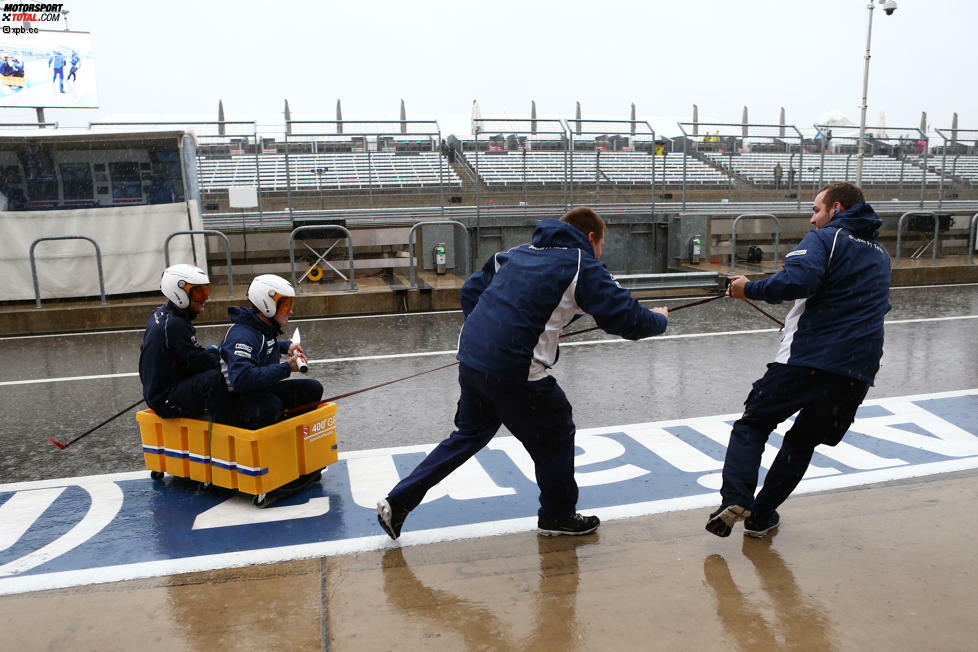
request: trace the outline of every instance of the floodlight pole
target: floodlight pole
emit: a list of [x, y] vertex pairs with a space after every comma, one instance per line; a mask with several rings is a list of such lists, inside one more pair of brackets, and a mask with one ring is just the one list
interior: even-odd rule
[[861, 186], [862, 182], [862, 177], [865, 142], [865, 133], [868, 89], [868, 80], [870, 61], [871, 34], [874, 5], [874, 0], [869, 0], [867, 4], [868, 11], [866, 49], [864, 61], [864, 70], [861, 109], [859, 134], [858, 139], [858, 148], [857, 163], [855, 185]]

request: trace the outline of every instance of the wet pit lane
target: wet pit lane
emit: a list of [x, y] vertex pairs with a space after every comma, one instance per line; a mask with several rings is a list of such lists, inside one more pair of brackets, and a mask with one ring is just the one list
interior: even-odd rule
[[[775, 355], [780, 339], [777, 326], [742, 302], [723, 299], [672, 314], [666, 335], [634, 343], [596, 331], [564, 339], [554, 373], [572, 402], [578, 428], [595, 427], [738, 412], [749, 389]], [[57, 336], [0, 338], [0, 415], [0, 483], [143, 469], [135, 412], [129, 412], [62, 452], [46, 441], [51, 436], [64, 443], [140, 398], [141, 390], [136, 371], [142, 332], [135, 330]], [[974, 349], [978, 332], [978, 285], [893, 288], [882, 368], [868, 398], [973, 388], [978, 377], [978, 359]], [[327, 398], [451, 363], [463, 315], [453, 312], [300, 320], [303, 343], [311, 362], [310, 375], [324, 383]], [[437, 442], [451, 431], [458, 391], [454, 367], [339, 400], [339, 449], [348, 451]], [[220, 343], [226, 325], [199, 326], [198, 337], [204, 345]], [[676, 306], [699, 297], [643, 301], [646, 306]], [[761, 307], [782, 320], [791, 304]], [[588, 328], [594, 324], [587, 316], [568, 327], [568, 332]]]

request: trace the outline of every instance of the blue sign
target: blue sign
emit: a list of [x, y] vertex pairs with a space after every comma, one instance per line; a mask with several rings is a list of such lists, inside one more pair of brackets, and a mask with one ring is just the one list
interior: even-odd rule
[[[151, 481], [148, 471], [0, 485], [0, 595], [85, 584], [247, 565], [535, 529], [538, 494], [531, 459], [513, 437], [499, 437], [429, 493], [424, 503], [408, 517], [399, 544], [392, 543], [376, 523], [375, 503], [420, 461], [435, 444], [345, 453], [307, 490], [262, 510], [251, 505], [250, 497], [215, 488], [202, 492], [195, 482], [169, 476], [162, 482]], [[580, 488], [579, 510], [610, 519], [716, 505], [726, 443], [732, 422], [741, 415], [735, 414], [580, 430], [577, 435], [576, 477]], [[817, 448], [811, 467], [797, 492], [802, 493], [978, 467], [978, 388], [937, 394], [885, 398], [865, 403], [841, 445]], [[773, 460], [789, 421], [772, 435], [762, 458], [762, 473]]]

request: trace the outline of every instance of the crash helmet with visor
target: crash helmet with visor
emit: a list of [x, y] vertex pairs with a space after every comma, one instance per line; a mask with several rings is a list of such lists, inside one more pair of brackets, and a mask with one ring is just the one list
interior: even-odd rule
[[176, 264], [165, 269], [161, 279], [161, 290], [165, 297], [179, 309], [186, 310], [192, 302], [205, 302], [209, 296], [210, 286], [209, 276], [201, 269], [191, 264]]
[[248, 290], [248, 298], [252, 305], [265, 317], [273, 319], [277, 313], [288, 314], [294, 305], [295, 291], [291, 284], [281, 277], [271, 274], [264, 274], [255, 277]]

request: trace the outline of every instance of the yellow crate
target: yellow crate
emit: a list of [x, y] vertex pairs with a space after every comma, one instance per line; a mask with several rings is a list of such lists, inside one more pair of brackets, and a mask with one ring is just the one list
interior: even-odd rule
[[287, 419], [258, 430], [250, 430], [194, 419], [181, 418], [163, 419], [148, 409], [137, 413], [146, 468], [256, 495], [267, 493], [302, 476], [322, 469], [337, 460], [336, 404], [328, 403], [315, 410]]

